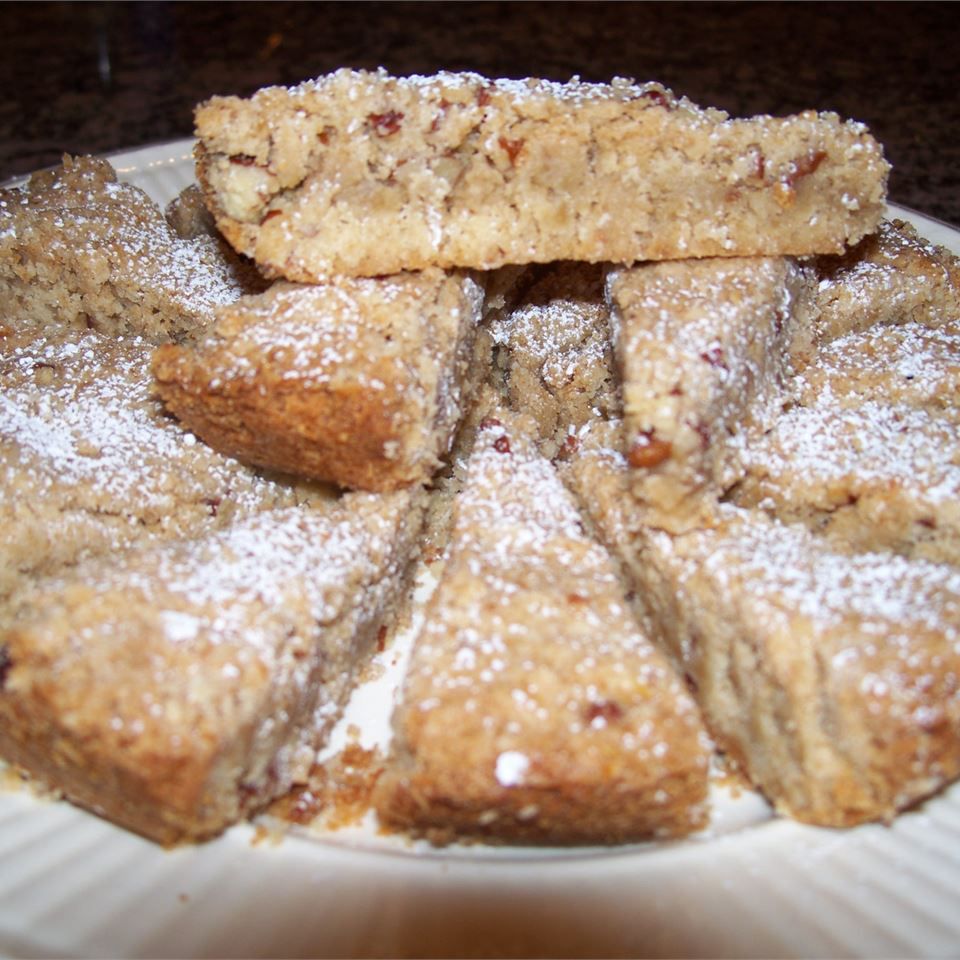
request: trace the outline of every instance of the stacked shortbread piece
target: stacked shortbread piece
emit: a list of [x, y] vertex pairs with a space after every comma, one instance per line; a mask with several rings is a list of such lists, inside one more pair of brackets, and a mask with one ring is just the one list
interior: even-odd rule
[[[197, 180], [164, 217], [95, 161], [73, 161], [4, 198], [0, 272], [13, 300], [3, 349], [5, 484], [14, 539], [3, 569], [6, 597], [0, 645], [0, 753], [80, 802], [163, 843], [211, 835], [301, 780], [374, 646], [401, 617], [418, 547], [440, 560], [394, 711], [392, 745], [373, 797], [382, 824], [439, 842], [613, 843], [690, 834], [708, 823], [709, 760], [717, 751], [786, 815], [838, 826], [889, 817], [960, 775], [960, 550], [958, 409], [960, 270], [955, 259], [883, 216], [887, 165], [866, 129], [826, 113], [736, 121], [650, 84], [488, 80], [468, 73], [407, 78], [343, 70], [312, 82], [208, 101], [197, 109]], [[143, 265], [174, 262], [157, 237], [191, 266], [182, 306]], [[138, 422], [110, 453], [89, 412], [111, 382], [110, 420]], [[202, 270], [233, 278], [230, 295], [191, 292]], [[37, 484], [36, 456], [52, 479], [28, 509], [18, 491]], [[111, 483], [77, 466], [83, 456], [109, 458]], [[93, 230], [79, 210], [95, 201], [107, 214]], [[136, 229], [151, 239], [127, 257]]]

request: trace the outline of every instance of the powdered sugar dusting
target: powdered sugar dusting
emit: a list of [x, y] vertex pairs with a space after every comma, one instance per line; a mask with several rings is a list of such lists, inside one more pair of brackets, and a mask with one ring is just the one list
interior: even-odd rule
[[4, 490], [16, 489], [13, 477], [27, 471], [48, 490], [54, 485], [73, 490], [73, 499], [80, 501], [83, 488], [91, 508], [157, 518], [173, 511], [176, 503], [227, 494], [234, 506], [253, 507], [272, 486], [235, 461], [196, 443], [195, 437], [166, 415], [151, 389], [150, 359], [151, 345], [137, 338], [110, 338], [78, 332], [38, 341], [25, 341], [10, 349], [0, 368], [5, 387], [0, 399], [0, 437], [6, 449]]
[[[376, 390], [375, 380], [367, 372], [371, 359], [371, 338], [376, 338], [376, 348], [389, 359], [388, 344], [395, 336], [398, 341], [410, 332], [403, 329], [404, 322], [412, 328], [422, 321], [419, 310], [428, 307], [428, 284], [412, 274], [388, 278], [338, 279], [322, 285], [277, 284], [264, 295], [241, 299], [227, 315], [222, 332], [216, 328], [205, 344], [215, 351], [222, 337], [230, 342], [230, 349], [219, 353], [218, 377], [224, 380], [260, 376], [264, 357], [286, 379], [315, 385], [343, 378], [342, 370], [349, 370], [356, 381]], [[399, 351], [392, 359], [398, 378], [405, 375], [407, 360]]]
[[234, 263], [224, 257], [214, 238], [182, 239], [173, 232], [158, 205], [137, 187], [116, 181], [116, 174], [105, 160], [89, 158], [68, 159], [53, 172], [35, 175], [24, 189], [5, 191], [0, 220], [0, 279], [10, 294], [28, 305], [25, 316], [13, 318], [21, 325], [31, 319], [40, 324], [61, 323], [138, 334], [153, 338], [181, 333], [209, 321], [214, 308], [233, 301], [244, 292], [244, 280]]
[[901, 325], [872, 327], [862, 332], [852, 332], [823, 345], [814, 364], [803, 371], [797, 380], [799, 402], [809, 405], [828, 394], [832, 402], [853, 406], [859, 405], [865, 397], [884, 397], [887, 402], [899, 402], [941, 411], [947, 416], [954, 409], [960, 388], [960, 328], [954, 323], [932, 328], [923, 323], [908, 322]]
[[[825, 400], [813, 406], [796, 406], [782, 415], [773, 430], [762, 440], [745, 447], [742, 456], [748, 471], [769, 478], [794, 478], [797, 485], [818, 487], [843, 483], [852, 499], [872, 488], [911, 490], [914, 496], [934, 504], [960, 498], [960, 465], [955, 448], [957, 424], [923, 410], [867, 399], [853, 409]], [[803, 495], [798, 488], [794, 495]]]
[[[352, 100], [364, 100], [381, 93], [384, 83], [393, 84], [399, 91], [414, 93], [419, 99], [439, 101], [458, 92], [472, 96], [479, 90], [491, 98], [501, 96], [509, 99], [512, 106], [522, 109], [524, 105], [554, 101], [575, 106], [590, 101], [602, 100], [625, 101], [636, 100], [647, 101], [651, 107], [668, 106], [673, 109], [682, 108], [695, 118], [708, 114], [685, 98], [677, 97], [661, 84], [653, 82], [638, 83], [626, 78], [615, 78], [609, 83], [588, 83], [575, 76], [565, 83], [543, 79], [491, 79], [476, 73], [441, 71], [435, 74], [392, 78], [383, 67], [371, 73], [344, 68], [317, 79], [305, 82], [286, 91], [293, 98], [304, 98], [327, 94], [330, 88], [347, 87]], [[723, 116], [719, 111], [709, 111], [714, 116]], [[494, 104], [490, 110], [496, 110], [500, 104]]]
[[730, 509], [727, 514], [730, 525], [726, 534], [691, 535], [688, 563], [701, 564], [721, 584], [729, 577], [747, 588], [750, 596], [778, 610], [785, 619], [800, 614], [825, 631], [855, 619], [859, 643], [882, 642], [880, 638], [906, 637], [917, 628], [942, 634], [949, 644], [960, 644], [960, 570], [950, 565], [930, 563], [890, 554], [868, 552], [852, 555], [832, 548], [801, 527], [776, 523]]
[[491, 332], [494, 342], [500, 345], [522, 345], [526, 352], [541, 363], [541, 374], [545, 382], [556, 389], [575, 378], [579, 366], [606, 362], [607, 357], [607, 341], [590, 335], [597, 329], [603, 330], [606, 325], [606, 309], [602, 303], [577, 305], [582, 312], [578, 316], [576, 307], [569, 301], [553, 301], [544, 305], [524, 305], [510, 314], [508, 318], [491, 326]]
[[[218, 687], [235, 685], [238, 665], [259, 686], [267, 674], [250, 673], [252, 661], [305, 677], [316, 662], [323, 631], [342, 624], [331, 642], [348, 647], [358, 626], [376, 616], [395, 589], [410, 554], [416, 509], [409, 493], [380, 496], [357, 494], [316, 507], [295, 507], [264, 511], [205, 536], [151, 545], [127, 552], [123, 565], [94, 558], [61, 578], [39, 583], [26, 599], [36, 612], [24, 621], [28, 629], [57, 632], [69, 620], [71, 632], [59, 638], [55, 649], [63, 670], [88, 648], [105, 651], [136, 643], [144, 655], [175, 670], [177, 685], [193, 680], [211, 690], [209, 708], [214, 714], [223, 706], [216, 701]], [[330, 684], [338, 690], [353, 670], [350, 659], [339, 665], [332, 645], [325, 654], [331, 657]], [[67, 611], [66, 621], [58, 618], [58, 611]], [[128, 654], [115, 667], [121, 671]], [[79, 648], [72, 637], [84, 638]], [[272, 680], [282, 686], [281, 673]], [[155, 694], [165, 700], [162, 688]]]
[[[119, 584], [160, 607], [173, 603], [175, 610], [194, 611], [212, 642], [229, 641], [256, 648], [267, 645], [273, 632], [263, 632], [276, 621], [271, 611], [305, 606], [311, 621], [327, 626], [356, 602], [365, 602], [359, 585], [372, 586], [378, 577], [387, 576], [383, 559], [390, 555], [392, 540], [397, 532], [398, 509], [409, 502], [404, 496], [394, 496], [379, 503], [372, 497], [352, 501], [355, 511], [332, 505], [326, 509], [292, 508], [259, 514], [208, 538], [134, 557], [122, 572], [103, 575], [99, 584], [113, 588]], [[170, 643], [186, 643], [200, 632], [181, 630], [183, 613], [172, 617], [167, 610], [166, 635]]]
[[[694, 708], [675, 676], [638, 627], [609, 554], [585, 532], [575, 504], [549, 462], [538, 454], [517, 419], [496, 412], [481, 423], [458, 501], [448, 561], [413, 652], [402, 705], [395, 721], [405, 763], [428, 770], [450, 763], [468, 763], [472, 772], [461, 789], [450, 787], [443, 802], [480, 811], [464, 829], [480, 833], [497, 819], [497, 831], [535, 834], [539, 831], [604, 832], [602, 820], [587, 828], [598, 810], [615, 801], [633, 808], [625, 835], [637, 836], [659, 830], [689, 832], [703, 812], [679, 794], [706, 788], [706, 751]], [[566, 798], [565, 825], [541, 824], [537, 797], [548, 798], [551, 790]]]

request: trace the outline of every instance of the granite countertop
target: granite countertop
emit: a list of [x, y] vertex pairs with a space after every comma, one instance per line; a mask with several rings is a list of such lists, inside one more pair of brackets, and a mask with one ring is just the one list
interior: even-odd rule
[[702, 105], [721, 107], [736, 115], [789, 113], [810, 108], [830, 110], [866, 122], [885, 147], [894, 169], [890, 182], [891, 200], [960, 225], [960, 70], [955, 53], [960, 47], [960, 19], [947, 3], [339, 3], [281, 3], [0, 3], [0, 67], [4, 97], [0, 105], [0, 179], [57, 162], [62, 152], [107, 152], [191, 135], [193, 105], [214, 93], [248, 94], [264, 84], [288, 84], [344, 66], [385, 67], [393, 73], [432, 72], [441, 68], [474, 70], [491, 75], [603, 80], [615, 75], [658, 80]]

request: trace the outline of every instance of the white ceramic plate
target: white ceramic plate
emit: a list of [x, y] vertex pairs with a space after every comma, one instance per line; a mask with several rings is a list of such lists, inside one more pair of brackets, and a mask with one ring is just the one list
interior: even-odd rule
[[[437, 850], [377, 836], [368, 824], [335, 833], [290, 832], [279, 842], [259, 840], [247, 824], [204, 846], [166, 851], [62, 802], [43, 800], [20, 788], [0, 792], [0, 956], [127, 957], [318, 956], [954, 956], [960, 948], [960, 784], [886, 827], [875, 825], [842, 832], [816, 829], [772, 817], [757, 796], [716, 793], [717, 822], [708, 835], [680, 843], [572, 851], [480, 848]], [[164, 204], [193, 179], [190, 140], [112, 155], [119, 172]], [[389, 711], [389, 684], [402, 665], [402, 651], [390, 650], [384, 660], [391, 669], [355, 697], [348, 720], [361, 722], [366, 743], [381, 738]], [[943, 224], [894, 206], [890, 213], [914, 222], [923, 235], [960, 253], [960, 233]]]

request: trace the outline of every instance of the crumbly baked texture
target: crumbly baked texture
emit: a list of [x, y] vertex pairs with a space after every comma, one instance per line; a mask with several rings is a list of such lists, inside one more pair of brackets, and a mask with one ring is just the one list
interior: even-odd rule
[[269, 286], [271, 281], [261, 275], [252, 260], [237, 253], [220, 233], [212, 215], [207, 208], [202, 192], [197, 184], [193, 183], [184, 188], [164, 209], [164, 217], [176, 235], [185, 240], [215, 241], [220, 257], [225, 261], [234, 277], [240, 282], [244, 294], [253, 294], [261, 292]]
[[[489, 81], [466, 73], [414, 79], [342, 70], [303, 86], [211, 101], [197, 110], [200, 189], [187, 189], [164, 213], [99, 160], [73, 160], [0, 197], [0, 285], [11, 307], [0, 327], [0, 755], [116, 822], [165, 844], [210, 837], [303, 780], [369, 653], [396, 622], [418, 551], [435, 560], [439, 580], [395, 717], [394, 752], [374, 796], [383, 823], [436, 841], [600, 843], [685, 835], [704, 825], [709, 745], [699, 709], [721, 750], [786, 814], [828, 826], [888, 818], [960, 775], [960, 572], [957, 461], [958, 261], [899, 223], [880, 223], [887, 165], [866, 129], [826, 114], [736, 121], [653, 85]], [[348, 485], [403, 492], [351, 495], [259, 475], [227, 454]], [[147, 353], [156, 351], [157, 388], [184, 419], [179, 425], [151, 392]], [[482, 281], [441, 272], [453, 266], [491, 270]], [[494, 395], [528, 417], [491, 409]], [[490, 323], [480, 325], [480, 281]]]
[[265, 512], [204, 537], [162, 544], [84, 565], [63, 579], [40, 583], [22, 599], [17, 620], [0, 635], [0, 753], [82, 806], [163, 844], [207, 838], [263, 806], [306, 773], [380, 633], [404, 595], [422, 517], [420, 493], [402, 492], [388, 495], [350, 494], [335, 503]]
[[517, 418], [504, 414], [483, 419], [456, 508], [449, 557], [416, 642], [394, 720], [392, 755], [375, 791], [380, 820], [440, 842], [463, 838], [561, 843], [582, 842], [613, 843], [646, 837], [684, 835], [704, 825], [709, 749], [692, 699], [633, 619], [616, 569], [606, 550], [584, 533], [576, 506]]
[[375, 279], [340, 279], [324, 285], [277, 284], [261, 296], [245, 298], [219, 311], [214, 328], [191, 343], [160, 345], [152, 362], [159, 395], [182, 422], [213, 447], [250, 463], [355, 488], [382, 491], [428, 480], [450, 449], [472, 379], [479, 375], [470, 361], [483, 300], [482, 288], [469, 275], [430, 270]]
[[234, 265], [235, 257], [225, 258], [212, 237], [181, 238], [174, 233], [157, 204], [135, 185], [119, 182], [110, 163], [97, 157], [65, 157], [59, 168], [34, 174], [25, 187], [0, 191], [0, 295], [6, 305], [1, 327], [11, 332], [45, 331], [59, 325], [116, 334], [137, 335], [159, 342], [194, 330], [210, 321], [214, 308], [235, 299], [248, 290]]
[[[828, 826], [888, 818], [955, 778], [960, 770], [957, 736], [956, 645], [960, 630], [955, 513], [957, 456], [956, 425], [957, 331], [947, 297], [939, 307], [931, 286], [915, 295], [909, 317], [889, 309], [862, 332], [827, 334], [783, 394], [788, 402], [768, 434], [754, 432], [738, 452], [747, 477], [730, 495], [751, 510], [715, 502], [710, 526], [677, 534], [653, 529], [646, 511], [630, 494], [634, 475], [616, 416], [587, 422], [559, 452], [558, 472], [581, 504], [595, 534], [619, 557], [655, 637], [689, 679], [717, 744], [782, 813]], [[858, 331], [857, 298], [838, 301], [835, 330]], [[893, 298], [938, 274], [930, 259], [890, 291]], [[774, 459], [782, 474], [779, 485], [760, 486], [752, 471]], [[850, 260], [846, 278], [830, 280], [849, 289], [859, 272]], [[781, 521], [804, 517], [810, 528]]]
[[252, 257], [268, 274], [311, 283], [338, 275], [379, 275], [428, 266], [483, 268], [567, 259], [592, 262], [715, 256], [836, 254], [876, 228], [882, 214], [888, 168], [880, 147], [862, 124], [841, 121], [835, 114], [807, 112], [788, 118], [731, 119], [720, 111], [700, 108], [656, 84], [490, 80], [469, 72], [407, 77], [345, 69], [292, 88], [268, 87], [248, 98], [216, 97], [199, 106], [195, 115], [198, 177], [221, 231], [238, 250]]
[[560, 467], [561, 475], [576, 493], [603, 540], [619, 553], [636, 584], [658, 639], [687, 676], [716, 743], [782, 813], [812, 823], [836, 827], [891, 817], [960, 774], [957, 730], [960, 708], [954, 676], [959, 665], [956, 649], [960, 628], [960, 574], [956, 567], [876, 552], [851, 553], [797, 525], [782, 524], [761, 512], [721, 505], [715, 526], [675, 535], [643, 526], [627, 493], [629, 467], [616, 445], [615, 422], [592, 424]]
[[813, 353], [812, 287], [807, 270], [788, 258], [716, 258], [641, 265], [612, 272], [608, 278], [617, 364], [621, 377], [625, 449], [632, 471], [631, 488], [651, 525], [674, 531], [710, 523], [715, 502], [742, 474], [741, 449], [747, 439], [771, 427], [785, 398], [785, 384], [794, 366]]
[[331, 492], [317, 485], [268, 478], [208, 448], [167, 415], [152, 391], [151, 344], [135, 337], [106, 336], [92, 331], [61, 329], [42, 339], [27, 335], [0, 339], [0, 598], [29, 577], [49, 573], [97, 552], [114, 554], [133, 543], [156, 538], [187, 537], [209, 531], [260, 510], [331, 497]]
[[550, 459], [583, 424], [619, 409], [618, 384], [613, 365], [609, 313], [605, 300], [603, 267], [596, 265], [558, 262], [540, 271], [524, 289], [521, 299], [508, 308], [493, 312], [488, 326], [495, 353], [494, 373], [510, 407], [535, 417], [540, 450]]
[[851, 332], [863, 331], [873, 326], [911, 322], [934, 326], [960, 319], [960, 260], [949, 251], [922, 238], [913, 226], [901, 220], [885, 221], [878, 229], [842, 255], [817, 258], [816, 268], [820, 281], [817, 304], [819, 338], [825, 342]]
[[857, 407], [865, 401], [879, 399], [953, 417], [960, 407], [960, 318], [936, 326], [910, 321], [899, 320], [896, 325], [880, 325], [844, 335], [823, 344], [817, 352], [815, 360], [799, 373], [793, 383], [794, 402], [808, 407], [827, 395], [832, 402], [848, 407]]
[[772, 430], [749, 445], [741, 457], [747, 474], [731, 495], [738, 504], [760, 507], [785, 521], [798, 521], [854, 549], [890, 549], [907, 555], [960, 564], [960, 450], [957, 440], [960, 417], [960, 331], [946, 327], [930, 329], [914, 322], [898, 326], [873, 328], [832, 341], [798, 379], [796, 403], [780, 416]]
[[696, 686], [698, 700], [722, 749], [739, 762], [779, 811], [803, 821], [837, 827], [890, 817], [960, 775], [960, 700], [955, 679], [960, 669], [960, 571], [955, 567], [881, 553], [840, 553], [804, 528], [770, 521], [761, 514], [731, 510], [722, 526], [678, 536], [653, 531], [646, 539], [643, 562], [646, 593], [661, 629]]

